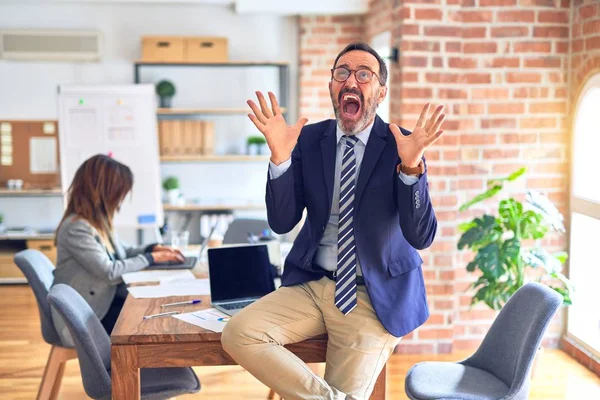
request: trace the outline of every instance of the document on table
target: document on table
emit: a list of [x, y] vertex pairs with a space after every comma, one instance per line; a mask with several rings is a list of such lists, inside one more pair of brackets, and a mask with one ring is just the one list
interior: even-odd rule
[[210, 295], [210, 287], [208, 279], [195, 279], [193, 280], [186, 280], [170, 281], [157, 285], [128, 287], [129, 293], [135, 298], [157, 298], [175, 296], [208, 295]]
[[123, 281], [127, 284], [146, 282], [164, 282], [176, 280], [193, 280], [196, 278], [190, 270], [152, 270], [148, 271], [141, 271], [122, 274]]
[[213, 308], [193, 312], [175, 315], [171, 316], [173, 317], [208, 330], [216, 332], [222, 332], [226, 324], [230, 317], [225, 314], [220, 312]]

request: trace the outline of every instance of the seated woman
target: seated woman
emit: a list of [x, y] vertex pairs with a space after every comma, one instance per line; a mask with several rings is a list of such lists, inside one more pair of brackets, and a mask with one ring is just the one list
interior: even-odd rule
[[[106, 331], [110, 334], [122, 309], [127, 293], [122, 277], [124, 273], [139, 271], [156, 262], [178, 261], [183, 263], [184, 257], [180, 252], [157, 244], [136, 248], [119, 241], [113, 229], [113, 218], [133, 186], [133, 175], [129, 167], [105, 155], [96, 155], [85, 161], [76, 172], [68, 192], [68, 205], [56, 232], [57, 264], [54, 273], [54, 284], [64, 283], [75, 289], [89, 304], [101, 321]], [[72, 344], [68, 331], [58, 314], [53, 312], [54, 324], [64, 344]]]

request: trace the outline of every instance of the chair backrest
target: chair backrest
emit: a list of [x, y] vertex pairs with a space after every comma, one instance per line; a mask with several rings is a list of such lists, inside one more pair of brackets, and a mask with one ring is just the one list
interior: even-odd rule
[[511, 395], [528, 390], [529, 375], [530, 369], [547, 327], [561, 305], [563, 300], [561, 295], [552, 289], [542, 284], [535, 282], [526, 284], [516, 291], [501, 310], [477, 351], [462, 363], [488, 371], [501, 380], [511, 388], [506, 398], [512, 399]]
[[28, 281], [36, 297], [41, 323], [42, 336], [46, 342], [52, 345], [61, 345], [61, 341], [53, 323], [49, 304], [47, 300], [48, 291], [52, 285], [54, 278], [53, 271], [55, 267], [45, 254], [37, 250], [32, 249], [28, 249], [16, 253], [13, 260], [23, 273]]
[[255, 235], [259, 235], [266, 229], [270, 229], [267, 221], [263, 219], [241, 218], [236, 218], [230, 223], [223, 240], [223, 244], [231, 244], [248, 243], [248, 233], [251, 233]]
[[88, 304], [77, 291], [65, 284], [57, 284], [50, 289], [48, 299], [49, 303], [62, 317], [73, 339], [78, 357], [84, 387], [87, 394], [94, 399], [98, 399], [110, 396], [111, 390], [110, 361], [110, 339], [100, 321]]

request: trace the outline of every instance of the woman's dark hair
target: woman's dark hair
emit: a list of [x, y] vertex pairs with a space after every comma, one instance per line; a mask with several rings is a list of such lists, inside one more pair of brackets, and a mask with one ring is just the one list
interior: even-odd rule
[[74, 214], [87, 221], [99, 231], [109, 237], [112, 226], [113, 216], [128, 193], [133, 189], [133, 174], [129, 167], [106, 155], [95, 155], [84, 162], [78, 169], [68, 190], [68, 202], [65, 212], [57, 230], [69, 215]]

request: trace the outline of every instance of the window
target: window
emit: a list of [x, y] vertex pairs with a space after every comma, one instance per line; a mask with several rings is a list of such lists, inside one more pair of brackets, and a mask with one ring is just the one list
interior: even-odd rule
[[600, 292], [597, 285], [600, 280], [600, 257], [597, 250], [600, 245], [600, 178], [597, 173], [600, 169], [600, 157], [598, 153], [600, 146], [600, 73], [588, 80], [577, 105], [574, 123], [572, 152], [571, 219], [570, 242], [570, 277], [575, 287], [573, 303], [568, 312], [568, 333], [596, 352], [600, 353]]
[[370, 44], [373, 49], [382, 57], [386, 65], [388, 72], [387, 84], [388, 90], [385, 100], [378, 106], [377, 114], [385, 122], [390, 123], [390, 87], [391, 83], [390, 74], [390, 67], [389, 58], [391, 54], [391, 33], [389, 32], [384, 32], [373, 37]]

